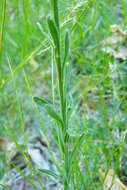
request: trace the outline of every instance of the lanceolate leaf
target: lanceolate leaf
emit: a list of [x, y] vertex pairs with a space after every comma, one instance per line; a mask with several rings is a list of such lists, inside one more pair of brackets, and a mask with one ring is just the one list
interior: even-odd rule
[[35, 97], [33, 98], [37, 105], [42, 106], [46, 105], [47, 103], [48, 105], [48, 101], [47, 101], [43, 99], [37, 98], [39, 97]]
[[70, 32], [66, 31], [65, 38], [65, 57], [67, 57], [69, 50], [69, 33]]
[[69, 33], [70, 32], [66, 31], [65, 36], [65, 53], [64, 57], [63, 66], [63, 68], [66, 61], [69, 51]]
[[49, 17], [47, 23], [48, 21], [48, 26], [52, 37], [55, 45], [58, 50], [60, 49], [59, 38], [58, 30], [53, 20]]
[[58, 7], [58, 0], [51, 0], [52, 7], [53, 11], [54, 18], [56, 25], [58, 28], [59, 30], [59, 20]]
[[70, 157], [70, 165], [78, 152], [80, 148], [80, 147], [84, 140], [85, 134], [82, 134], [79, 138], [72, 151]]
[[51, 117], [60, 123], [61, 123], [62, 127], [63, 126], [63, 122], [59, 114], [57, 113], [52, 104], [51, 104], [47, 101], [43, 99], [36, 97], [33, 98], [36, 104], [41, 108], [46, 110]]
[[46, 108], [47, 111], [49, 115], [57, 121], [61, 123], [62, 124], [63, 124], [62, 120], [60, 116], [54, 109], [51, 105], [47, 105]]
[[39, 171], [53, 177], [56, 179], [60, 180], [61, 181], [62, 180], [61, 176], [58, 175], [54, 172], [50, 170], [43, 169], [39, 169]]
[[61, 130], [59, 127], [57, 129], [59, 141], [60, 141], [60, 144], [62, 152], [65, 152], [64, 143], [64, 141]]

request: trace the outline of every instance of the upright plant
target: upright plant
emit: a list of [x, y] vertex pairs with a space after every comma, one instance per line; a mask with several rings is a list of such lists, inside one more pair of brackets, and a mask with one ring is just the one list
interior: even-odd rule
[[66, 78], [67, 75], [66, 75], [68, 68], [66, 61], [69, 51], [69, 32], [67, 31], [65, 32], [64, 47], [64, 52], [62, 52], [61, 37], [60, 22], [59, 15], [58, 0], [51, 0], [52, 11], [53, 13], [53, 18], [49, 17], [47, 21], [49, 30], [52, 38], [53, 44], [53, 50], [54, 54], [53, 57], [56, 64], [57, 71], [58, 87], [59, 92], [60, 108], [60, 114], [55, 110], [54, 105], [50, 103], [46, 100], [36, 97], [34, 97], [34, 100], [36, 104], [46, 110], [50, 116], [51, 117], [56, 120], [56, 128], [59, 146], [60, 151], [61, 155], [61, 159], [63, 160], [63, 165], [61, 169], [60, 168], [61, 174], [59, 175], [50, 170], [46, 170], [42, 169], [40, 171], [47, 174], [52, 176], [58, 179], [62, 182], [64, 186], [64, 190], [69, 190], [70, 188], [71, 176], [72, 171], [73, 159], [75, 158], [77, 151], [78, 153], [79, 148], [82, 143], [84, 139], [84, 134], [80, 136], [76, 143], [72, 149], [71, 152], [68, 148], [69, 143], [68, 124], [68, 112], [69, 112], [68, 108], [67, 93], [68, 95], [67, 88], [67, 84], [68, 82]]

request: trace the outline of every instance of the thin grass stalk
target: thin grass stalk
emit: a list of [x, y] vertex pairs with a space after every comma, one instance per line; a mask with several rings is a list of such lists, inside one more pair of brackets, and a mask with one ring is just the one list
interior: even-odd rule
[[[3, 41], [4, 31], [5, 19], [6, 5], [6, 0], [2, 0], [2, 19], [0, 29], [1, 27], [0, 36], [0, 63], [2, 58], [2, 53]], [[2, 82], [3, 76], [2, 67], [0, 70], [0, 85]]]
[[127, 13], [126, 9], [125, 2], [124, 0], [121, 0], [121, 2], [124, 14], [125, 19], [125, 23], [127, 23]]
[[1, 58], [2, 46], [3, 39], [4, 29], [5, 19], [6, 5], [6, 0], [3, 0], [2, 3], [2, 21], [1, 26], [0, 39], [0, 56]]

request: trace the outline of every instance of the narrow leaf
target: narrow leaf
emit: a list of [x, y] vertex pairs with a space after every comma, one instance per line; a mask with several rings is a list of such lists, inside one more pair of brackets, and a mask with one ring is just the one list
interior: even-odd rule
[[7, 190], [12, 190], [10, 187], [3, 184], [0, 184], [0, 186], [2, 186], [4, 188], [9, 189]]
[[82, 134], [77, 141], [77, 142], [74, 147], [71, 153], [70, 158], [70, 165], [72, 162], [79, 150], [81, 145], [83, 142], [85, 135], [86, 134]]
[[69, 40], [70, 42], [69, 37], [69, 33], [70, 32], [66, 31], [65, 36], [65, 53], [64, 57], [63, 66], [64, 67], [66, 61], [69, 51], [69, 42], [70, 44]]
[[1, 57], [2, 47], [4, 32], [5, 19], [6, 13], [6, 0], [4, 0], [0, 3], [2, 3], [2, 16], [1, 25], [0, 38], [0, 59]]
[[48, 101], [47, 101], [43, 99], [37, 98], [39, 97], [35, 97], [33, 98], [36, 104], [40, 106], [44, 106], [44, 105], [48, 104]]
[[61, 181], [61, 176], [58, 175], [54, 172], [50, 170], [43, 169], [39, 169], [39, 171], [50, 176], [55, 177], [53, 178], [57, 179]]
[[59, 36], [57, 28], [54, 22], [51, 18], [48, 18], [48, 19], [47, 23], [48, 21], [48, 26], [52, 37], [55, 45], [58, 49], [60, 49], [59, 40]]
[[54, 19], [57, 27], [59, 30], [59, 18], [58, 5], [58, 0], [51, 0], [51, 1], [53, 12]]
[[48, 106], [47, 104], [46, 109], [49, 115], [57, 121], [61, 123], [63, 125], [62, 119], [61, 118], [59, 114], [54, 110], [53, 106], [49, 105]]
[[70, 32], [66, 31], [65, 36], [65, 56], [67, 57], [69, 50], [69, 42], [70, 44], [69, 39], [69, 33]]
[[58, 126], [57, 128], [57, 131], [60, 145], [60, 147], [62, 151], [63, 154], [65, 150], [64, 149], [64, 141], [61, 130]]
[[63, 126], [63, 122], [59, 114], [57, 113], [52, 104], [51, 104], [47, 101], [43, 99], [36, 97], [33, 98], [36, 104], [41, 108], [45, 109], [51, 117], [60, 123], [61, 123], [62, 127]]

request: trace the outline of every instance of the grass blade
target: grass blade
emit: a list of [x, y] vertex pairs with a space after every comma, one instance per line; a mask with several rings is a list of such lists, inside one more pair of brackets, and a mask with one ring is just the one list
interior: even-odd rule
[[2, 186], [4, 188], [9, 189], [7, 190], [12, 190], [10, 187], [3, 184], [0, 184], [0, 186]]
[[50, 170], [43, 169], [39, 169], [39, 171], [50, 176], [55, 178], [56, 179], [60, 180], [61, 182], [61, 176], [58, 175], [54, 172]]
[[1, 26], [0, 39], [0, 56], [1, 58], [2, 44], [3, 39], [4, 29], [5, 18], [6, 6], [6, 0], [3, 0], [2, 3], [2, 21]]
[[12, 164], [14, 167], [25, 179], [37, 190], [36, 186], [24, 173], [14, 164]]

